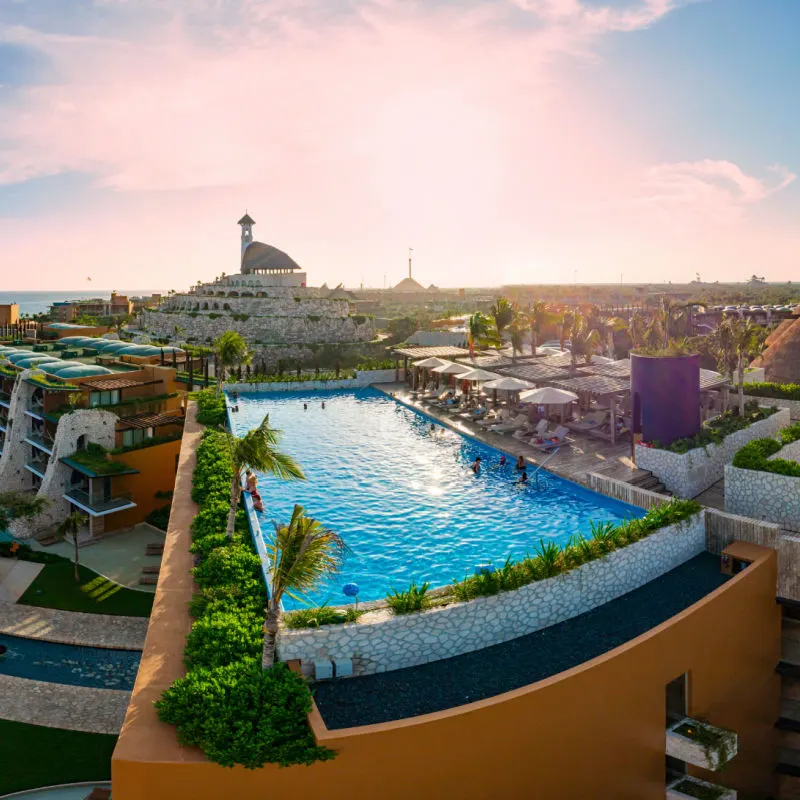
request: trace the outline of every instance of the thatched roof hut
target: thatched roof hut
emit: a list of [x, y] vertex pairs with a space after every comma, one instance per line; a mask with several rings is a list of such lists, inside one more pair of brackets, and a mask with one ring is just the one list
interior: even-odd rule
[[752, 364], [753, 367], [764, 367], [767, 381], [783, 383], [800, 383], [800, 319], [794, 319], [781, 324], [767, 339], [768, 347]]

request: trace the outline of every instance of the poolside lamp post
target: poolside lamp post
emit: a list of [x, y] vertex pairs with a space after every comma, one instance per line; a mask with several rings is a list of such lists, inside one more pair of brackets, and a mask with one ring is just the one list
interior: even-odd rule
[[358, 602], [359, 586], [354, 583], [348, 583], [343, 586], [342, 591], [345, 596], [355, 598], [355, 609], [358, 610]]

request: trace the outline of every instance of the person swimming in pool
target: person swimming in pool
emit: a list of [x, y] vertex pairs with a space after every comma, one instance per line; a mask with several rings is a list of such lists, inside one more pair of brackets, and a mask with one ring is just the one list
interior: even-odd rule
[[501, 468], [502, 467], [506, 466], [507, 460], [506, 462], [506, 457], [505, 455], [501, 455], [498, 464]]
[[477, 456], [471, 467], [474, 474], [478, 474], [480, 472], [481, 462], [481, 457]]
[[523, 456], [519, 455], [517, 459], [515, 469], [518, 471], [526, 471], [526, 463]]
[[517, 481], [518, 486], [519, 485], [526, 485], [528, 482], [528, 478], [527, 471], [523, 470]]

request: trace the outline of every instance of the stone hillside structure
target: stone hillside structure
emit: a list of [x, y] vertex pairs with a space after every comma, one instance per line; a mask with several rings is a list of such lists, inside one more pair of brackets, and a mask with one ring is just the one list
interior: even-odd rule
[[172, 295], [159, 309], [142, 311], [139, 327], [156, 338], [178, 338], [206, 345], [228, 329], [239, 332], [260, 358], [270, 362], [280, 358], [307, 358], [317, 346], [365, 342], [374, 339], [373, 321], [369, 317], [352, 313], [351, 303], [344, 292], [307, 286], [306, 272], [284, 252], [270, 245], [253, 240], [252, 228], [255, 221], [247, 214], [238, 221], [241, 228], [240, 272], [232, 275], [224, 275], [212, 282], [199, 284], [186, 293]]

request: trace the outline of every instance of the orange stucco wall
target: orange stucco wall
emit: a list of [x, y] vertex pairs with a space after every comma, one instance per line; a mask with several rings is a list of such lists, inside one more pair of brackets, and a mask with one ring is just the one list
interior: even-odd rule
[[606, 798], [660, 800], [664, 797], [665, 684], [688, 671], [690, 713], [738, 731], [739, 755], [717, 781], [738, 789], [743, 800], [767, 797], [773, 791], [774, 723], [778, 713], [780, 683], [773, 670], [779, 659], [781, 620], [775, 601], [776, 561], [775, 551], [759, 548], [760, 556], [752, 566], [687, 610], [635, 640], [581, 666], [519, 690], [452, 710], [393, 723], [329, 732], [316, 713], [311, 718], [318, 740], [338, 751], [337, 759], [309, 767], [246, 769], [226, 769], [207, 761], [199, 751], [178, 745], [174, 730], [158, 721], [151, 703], [170, 682], [182, 673], [181, 652], [189, 621], [185, 608], [191, 589], [188, 525], [194, 512], [188, 497], [197, 433], [193, 409], [188, 418], [164, 562], [143, 658], [129, 711], [112, 762], [114, 800], [201, 800], [268, 797], [345, 799], [406, 798]]
[[112, 531], [133, 525], [144, 520], [150, 512], [167, 504], [169, 500], [155, 497], [156, 492], [169, 492], [173, 490], [176, 473], [177, 460], [181, 447], [181, 439], [113, 456], [111, 460], [120, 461], [132, 468], [139, 470], [138, 474], [120, 476], [112, 479], [114, 492], [130, 492], [133, 500], [137, 504], [136, 508], [111, 514], [105, 517], [105, 531]]

